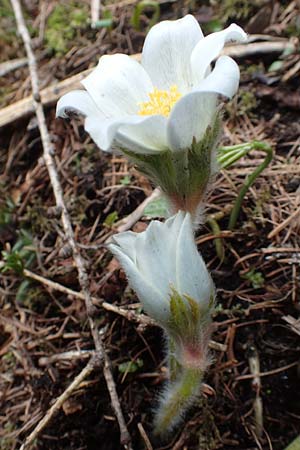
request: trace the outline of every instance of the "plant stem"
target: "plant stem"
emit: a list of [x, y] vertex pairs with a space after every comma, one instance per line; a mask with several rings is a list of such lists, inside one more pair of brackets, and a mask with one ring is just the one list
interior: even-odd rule
[[[225, 254], [224, 249], [223, 242], [222, 238], [218, 237], [214, 239], [214, 243], [216, 251], [217, 254], [221, 262], [223, 262]], [[221, 230], [217, 221], [217, 220], [209, 216], [208, 216], [206, 221], [210, 226], [214, 235], [218, 235], [221, 234]]]
[[175, 356], [175, 345], [173, 340], [170, 336], [169, 339], [169, 344], [168, 342], [169, 348], [168, 352], [169, 358], [169, 373], [170, 373], [169, 377], [171, 382], [174, 382], [177, 378], [181, 369], [181, 366]]
[[167, 392], [167, 398], [163, 398], [155, 422], [155, 434], [164, 434], [171, 430], [172, 426], [179, 422], [183, 412], [186, 410], [198, 393], [201, 385], [203, 373], [197, 369], [182, 368], [179, 380], [169, 385]]
[[273, 155], [272, 149], [268, 144], [261, 142], [254, 141], [250, 144], [252, 145], [251, 149], [258, 149], [264, 151], [266, 154], [265, 160], [258, 166], [252, 174], [247, 177], [245, 182], [239, 193], [232, 210], [231, 213], [228, 226], [229, 230], [233, 230], [236, 224], [240, 210], [242, 202], [248, 190], [263, 170], [268, 166], [272, 159]]

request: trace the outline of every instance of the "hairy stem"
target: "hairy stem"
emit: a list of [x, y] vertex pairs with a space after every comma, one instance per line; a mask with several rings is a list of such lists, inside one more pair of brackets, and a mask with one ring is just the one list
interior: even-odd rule
[[175, 356], [175, 344], [172, 338], [170, 336], [169, 339], [169, 344], [168, 342], [169, 348], [168, 352], [169, 360], [169, 373], [170, 373], [169, 377], [171, 382], [174, 382], [178, 377], [179, 373], [181, 370], [181, 366]]
[[155, 434], [164, 434], [170, 431], [173, 426], [179, 422], [183, 414], [192, 403], [196, 396], [198, 395], [202, 380], [203, 372], [197, 369], [183, 368], [178, 381], [169, 384], [166, 394], [161, 400], [161, 404], [155, 420]]

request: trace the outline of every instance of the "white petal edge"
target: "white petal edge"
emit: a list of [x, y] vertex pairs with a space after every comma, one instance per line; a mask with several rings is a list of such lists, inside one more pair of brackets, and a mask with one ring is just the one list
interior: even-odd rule
[[200, 41], [199, 42], [194, 49], [191, 55], [191, 63], [194, 85], [198, 84], [205, 76], [209, 68], [210, 64], [220, 53], [226, 42], [233, 41], [239, 42], [246, 41], [247, 35], [242, 28], [235, 24], [232, 24], [224, 30], [210, 34]]
[[227, 56], [221, 56], [217, 61], [214, 69], [193, 91], [182, 98], [176, 103], [169, 118], [167, 129], [167, 137], [170, 148], [174, 151], [185, 149], [190, 147], [195, 137], [196, 143], [203, 137], [208, 125], [212, 124], [217, 108], [217, 96], [220, 95], [230, 98], [236, 93], [239, 85], [240, 72], [238, 66], [234, 60]]
[[119, 130], [116, 137], [119, 144], [132, 151], [138, 153], [157, 153], [157, 151], [164, 151], [168, 149], [167, 142], [167, 120], [165, 117], [158, 115], [153, 115], [151, 116], [138, 116], [136, 123], [122, 125]]
[[153, 26], [146, 37], [142, 53], [142, 65], [150, 76], [153, 84], [156, 88], [167, 90], [173, 85], [177, 85], [180, 92], [184, 94], [191, 88], [192, 78], [190, 63], [190, 58], [193, 50], [199, 41], [203, 38], [203, 34], [197, 20], [191, 15], [187, 15], [183, 18], [175, 21], [165, 21]]
[[137, 153], [148, 154], [153, 154], [162, 151], [166, 149], [166, 126], [167, 122], [165, 118], [159, 115], [151, 116], [133, 116], [126, 116], [118, 118], [113, 118], [101, 120], [96, 116], [90, 116], [85, 119], [85, 129], [90, 135], [99, 148], [105, 151], [110, 151], [112, 146], [114, 146], [132, 151]]
[[101, 57], [97, 66], [82, 82], [83, 85], [93, 99], [99, 109], [109, 118], [129, 114], [136, 114], [139, 109], [139, 103], [147, 101], [149, 92], [153, 91], [153, 86], [149, 77], [145, 70], [137, 61], [125, 54], [115, 54], [113, 55], [106, 55]]
[[114, 244], [109, 244], [108, 246], [113, 255], [118, 259], [128, 278], [129, 284], [133, 288], [147, 313], [156, 320], [161, 323], [166, 323], [169, 319], [170, 315], [168, 298], [163, 296], [161, 292], [144, 277], [135, 263], [124, 253], [122, 248]]
[[81, 114], [85, 116], [94, 115], [101, 115], [101, 114], [93, 100], [87, 92], [83, 90], [74, 90], [62, 96], [57, 103], [56, 112], [56, 117], [68, 118], [70, 113], [75, 112]]
[[107, 245], [115, 245], [121, 248], [123, 253], [127, 256], [135, 263], [136, 259], [136, 255], [135, 244], [137, 236], [137, 233], [135, 233], [131, 231], [126, 231], [112, 236], [111, 241], [112, 242]]
[[230, 98], [236, 93], [238, 89], [240, 76], [240, 72], [239, 68], [237, 64], [231, 57], [227, 56], [221, 56], [217, 61], [215, 66], [212, 72], [203, 80], [200, 83], [194, 90], [198, 92], [209, 92], [219, 94], [226, 97]]
[[169, 147], [174, 151], [178, 151], [190, 148], [194, 138], [198, 143], [204, 135], [207, 128], [212, 122], [216, 112], [217, 106], [217, 94], [211, 93], [193, 91], [182, 98], [176, 103], [170, 115], [167, 127], [167, 136]]
[[143, 276], [161, 292], [164, 298], [169, 298], [170, 292], [170, 286], [176, 287], [176, 243], [180, 227], [180, 221], [176, 215], [164, 223], [157, 221], [152, 221], [145, 232], [139, 235], [136, 242], [136, 250], [137, 264]]
[[214, 292], [214, 287], [213, 282], [202, 258], [198, 251], [195, 243], [191, 215], [187, 213], [181, 227], [177, 242], [176, 265], [176, 272], [178, 291], [181, 295], [185, 294], [191, 297], [201, 305], [207, 305]]

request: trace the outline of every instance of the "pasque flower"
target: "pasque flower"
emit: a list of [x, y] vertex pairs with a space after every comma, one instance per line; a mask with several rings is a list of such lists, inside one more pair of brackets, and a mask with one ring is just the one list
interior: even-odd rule
[[176, 151], [190, 147], [194, 141], [199, 141], [212, 121], [216, 112], [217, 96], [231, 97], [236, 93], [239, 82], [239, 70], [237, 64], [229, 56], [221, 56], [217, 60], [214, 68], [211, 72], [211, 63], [218, 56], [227, 41], [245, 41], [246, 35], [239, 26], [232, 24], [226, 29], [204, 37], [198, 22], [191, 14], [175, 21], [164, 21], [152, 27], [146, 38], [143, 49], [141, 64], [124, 54], [118, 54], [102, 56], [97, 67], [82, 82], [85, 89], [73, 91], [63, 96], [57, 104], [57, 116], [66, 117], [72, 110], [85, 115], [85, 129], [102, 150], [109, 151], [112, 147], [129, 150], [136, 153], [151, 154], [167, 150]]
[[[165, 21], [153, 26], [146, 38], [143, 49], [141, 64], [127, 55], [119, 54], [101, 57], [98, 66], [82, 82], [85, 90], [72, 91], [61, 98], [57, 105], [57, 115], [66, 118], [71, 111], [79, 112], [85, 116], [85, 128], [99, 147], [105, 151], [116, 149], [124, 153], [136, 164], [138, 169], [148, 176], [167, 196], [174, 212], [181, 210], [189, 211], [196, 222], [201, 203], [216, 165], [214, 151], [218, 141], [220, 128], [218, 96], [230, 98], [237, 92], [240, 76], [238, 67], [233, 59], [227, 56], [217, 57], [227, 41], [242, 41], [246, 39], [246, 33], [234, 23], [224, 30], [204, 37], [199, 24], [193, 16], [189, 15], [176, 21]], [[215, 65], [211, 71], [211, 63], [217, 58]]]
[[183, 413], [199, 395], [203, 374], [210, 362], [208, 354], [208, 345], [211, 332], [211, 313], [214, 306], [215, 291], [213, 282], [202, 258], [198, 252], [194, 239], [191, 215], [181, 211], [163, 223], [156, 221], [152, 221], [145, 232], [139, 233], [129, 232], [121, 233], [113, 237], [109, 248], [119, 261], [125, 272], [131, 286], [136, 292], [145, 309], [166, 331], [168, 343], [168, 355], [170, 376], [161, 398], [155, 421], [155, 428], [157, 433], [164, 433], [169, 430], [180, 421]]
[[[196, 247], [192, 225], [191, 215], [181, 211], [164, 222], [152, 221], [145, 232], [140, 233], [126, 232], [115, 235], [109, 245], [110, 250], [117, 257], [127, 276], [131, 286], [136, 292], [146, 312], [167, 330], [180, 347], [186, 343], [192, 352], [198, 341], [203, 337], [202, 326], [204, 322], [209, 322], [210, 310], [213, 306], [214, 296], [214, 285], [203, 260]], [[179, 354], [183, 349], [178, 349]]]

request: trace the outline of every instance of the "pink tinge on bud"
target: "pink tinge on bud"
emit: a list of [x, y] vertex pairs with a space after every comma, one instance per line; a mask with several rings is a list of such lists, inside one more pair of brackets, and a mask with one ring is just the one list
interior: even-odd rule
[[204, 190], [196, 192], [195, 192], [188, 197], [187, 196], [179, 195], [178, 193], [172, 194], [168, 193], [168, 197], [169, 197], [175, 212], [181, 211], [180, 210], [189, 212], [192, 216], [193, 217], [195, 216], [199, 207], [199, 205], [203, 199], [205, 195], [205, 191]]
[[180, 357], [180, 362], [182, 366], [191, 369], [197, 369], [203, 371], [203, 372], [207, 370], [208, 366], [212, 363], [212, 359], [208, 347], [212, 330], [212, 326], [208, 324], [201, 332], [199, 337], [191, 341], [185, 341], [187, 340], [181, 342]]
[[203, 343], [199, 344], [201, 345], [196, 346], [195, 344], [187, 345], [182, 348], [181, 357], [181, 361], [183, 366], [187, 368], [200, 370], [204, 372], [208, 367], [211, 363], [211, 358], [208, 352], [208, 347], [204, 348]]

